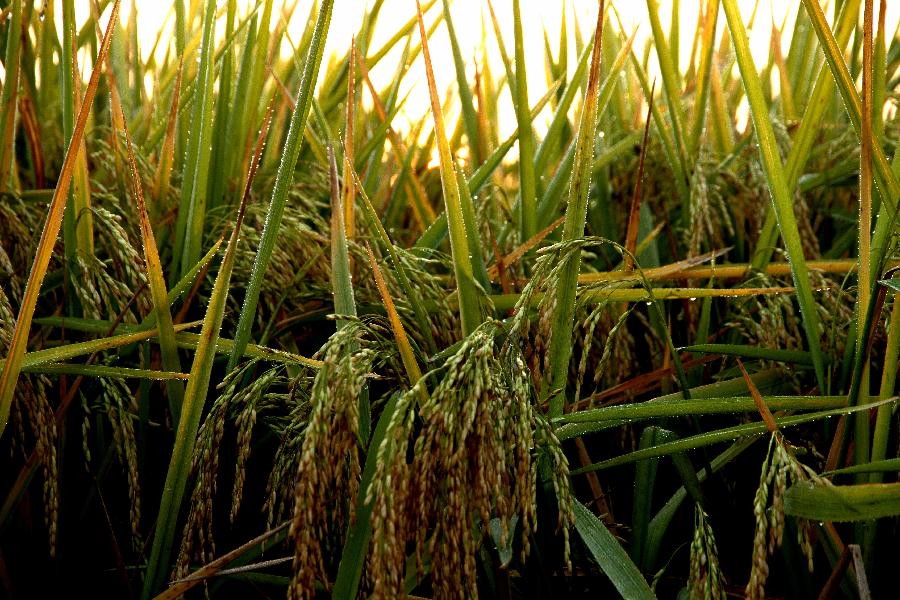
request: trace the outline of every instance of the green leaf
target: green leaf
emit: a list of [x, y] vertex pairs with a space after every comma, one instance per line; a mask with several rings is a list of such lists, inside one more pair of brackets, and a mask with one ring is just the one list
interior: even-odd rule
[[455, 27], [451, 18], [449, 0], [443, 0], [442, 4], [444, 20], [447, 28], [456, 75], [458, 90], [458, 99], [462, 112], [463, 123], [468, 140], [468, 146], [474, 154], [472, 158], [475, 165], [480, 165], [484, 158], [477, 155], [477, 150], [483, 146], [479, 143], [480, 139], [473, 97], [466, 71], [466, 67], [459, 44]]
[[305, 61], [296, 106], [291, 116], [290, 125], [276, 176], [271, 199], [249, 281], [235, 336], [235, 344], [228, 363], [228, 371], [232, 370], [243, 355], [246, 347], [249, 342], [264, 278], [273, 253], [300, 151], [307, 120], [311, 107], [314, 88], [317, 79], [333, 8], [334, 0], [323, 0], [318, 15], [309, 52]]
[[847, 474], [868, 473], [883, 473], [900, 471], [900, 458], [885, 459], [829, 471], [823, 474], [830, 476]]
[[5, 70], [3, 86], [0, 92], [0, 191], [7, 192], [11, 187], [11, 177], [14, 171], [14, 157], [18, 92], [19, 88], [21, 44], [22, 37], [19, 33], [22, 29], [22, 2], [13, 2], [7, 6], [8, 15], [4, 64]]
[[160, 371], [98, 365], [50, 363], [23, 368], [23, 372], [29, 372], [47, 374], [61, 374], [96, 377], [103, 377], [125, 379], [146, 379], [167, 381], [188, 379], [188, 374], [178, 372]]
[[[561, 441], [582, 435], [616, 427], [636, 421], [658, 418], [686, 416], [697, 416], [745, 412], [756, 413], [757, 407], [752, 398], [714, 398], [657, 400], [633, 404], [606, 407], [569, 413], [553, 420], [558, 426], [556, 433]], [[822, 410], [844, 407], [847, 403], [847, 396], [769, 396], [764, 399], [771, 410]]]
[[655, 599], [656, 597], [637, 567], [619, 543], [602, 522], [582, 504], [574, 500], [575, 527], [593, 557], [624, 599], [629, 600]]
[[[676, 65], [676, 58], [680, 48], [676, 46], [670, 47], [666, 39], [659, 16], [659, 0], [647, 0], [647, 8], [655, 47], [656, 47], [667, 105], [672, 123], [673, 135], [677, 156], [683, 166], [685, 164], [684, 133], [684, 123], [683, 106], [681, 100], [681, 76]], [[676, 32], [671, 32], [676, 36]]]
[[896, 292], [900, 292], [900, 279], [889, 279], [887, 280], [880, 280], [879, 283], [884, 286]]
[[900, 515], [900, 483], [844, 485], [840, 486], [809, 481], [803, 481], [793, 485], [785, 492], [784, 509], [786, 514], [811, 520], [835, 522], [863, 521]]
[[[563, 241], [571, 241], [583, 237], [587, 211], [587, 204], [592, 172], [593, 152], [598, 120], [598, 100], [600, 81], [601, 44], [604, 18], [604, 2], [600, 2], [592, 53], [590, 71], [577, 137], [573, 171], [571, 175], [563, 235]], [[555, 308], [552, 316], [551, 335], [549, 349], [551, 376], [542, 380], [541, 398], [550, 398], [550, 416], [559, 416], [562, 412], [565, 388], [571, 355], [572, 329], [574, 318], [577, 281], [581, 266], [580, 255], [570, 257], [562, 269], [556, 291]]]
[[194, 455], [194, 448], [204, 406], [209, 392], [213, 365], [219, 334], [223, 321], [237, 246], [249, 196], [249, 189], [258, 164], [258, 152], [251, 164], [246, 188], [241, 200], [233, 230], [211, 292], [187, 386], [162, 495], [150, 557], [144, 579], [142, 598], [146, 600], [154, 593], [161, 589], [170, 567], [169, 561], [173, 548], [180, 510]]
[[[138, 169], [132, 142], [127, 128], [124, 113], [121, 116], [125, 134], [127, 153], [133, 193], [137, 205], [148, 285], [151, 293], [159, 336], [160, 349], [163, 366], [168, 371], [181, 372], [181, 365], [176, 346], [175, 333], [162, 266], [155, 238], [144, 198], [143, 186]], [[173, 421], [178, 420], [183, 399], [184, 387], [180, 382], [171, 380], [166, 385], [170, 411]]]
[[513, 93], [519, 136], [519, 174], [521, 221], [521, 241], [529, 240], [537, 231], [537, 216], [534, 159], [535, 145], [529, 110], [524, 43], [520, 10], [520, 0], [513, 0], [512, 4], [514, 27], [515, 72], [515, 88]]
[[91, 110], [106, 56], [109, 51], [113, 32], [118, 21], [120, 0], [115, 1], [98, 54], [98, 58], [90, 78], [60, 172], [60, 176], [48, 209], [48, 216], [40, 236], [33, 265], [30, 271], [6, 360], [0, 376], [0, 437], [8, 421], [14, 393], [26, 348], [30, 329], [42, 283], [45, 277], [60, 228], [79, 149]]
[[214, 108], [216, 0], [207, 0], [204, 18], [199, 68], [196, 79], [195, 94], [188, 150], [186, 154], [181, 204], [177, 220], [175, 238], [175, 267], [170, 274], [173, 281], [184, 274], [201, 256], [201, 247], [204, 230], [208, 197], [209, 169], [212, 153], [211, 145]]
[[[824, 62], [818, 67], [814, 85], [807, 101], [800, 125], [793, 137], [791, 148], [786, 161], [785, 169], [789, 190], [795, 189], [820, 134], [823, 116], [833, 100], [834, 80], [828, 73], [827, 66]], [[752, 263], [755, 269], [763, 270], [769, 262], [776, 245], [778, 233], [776, 216], [771, 207], [767, 207], [766, 217], [754, 255]], [[858, 19], [860, 0], [849, 0], [842, 4], [837, 27], [837, 42], [842, 50], [846, 49]], [[807, 33], [811, 34], [812, 30], [806, 29]], [[805, 17], [801, 22], [808, 23]]]
[[[572, 471], [572, 475], [619, 466], [643, 459], [669, 455], [747, 436], [759, 436], [768, 432], [766, 423], [761, 420], [752, 423], [730, 427], [703, 433], [653, 447], [625, 454]], [[849, 408], [845, 407], [795, 416], [775, 418], [779, 429], [870, 409], [896, 401], [891, 399], [873, 402]]]
[[[636, 564], [644, 566], [644, 557], [646, 553], [648, 527], [650, 522], [654, 488], [659, 461], [658, 457], [636, 462], [634, 485], [632, 520], [632, 532], [631, 555]], [[639, 443], [639, 449], [654, 446], [673, 436], [671, 432], [656, 426], [650, 426], [645, 428], [641, 435]]]
[[456, 281], [462, 332], [464, 337], [477, 328], [483, 321], [482, 308], [482, 292], [475, 283], [458, 180], [456, 173], [458, 168], [455, 163], [445, 129], [443, 113], [435, 81], [421, 6], [417, 0], [419, 26], [433, 121], [440, 162], [440, 173], [449, 230], [452, 256]]
[[810, 352], [765, 348], [752, 346], [725, 344], [697, 344], [680, 348], [679, 350], [687, 352], [715, 354], [748, 358], [809, 365], [814, 364]]
[[[158, 330], [144, 326], [119, 325], [118, 330], [124, 332], [120, 335], [55, 347], [26, 353], [23, 359], [23, 368], [38, 364], [44, 364], [90, 354], [96, 352], [125, 346], [141, 341], [158, 337]], [[248, 343], [241, 357], [254, 358], [291, 365], [301, 365], [316, 368], [321, 367], [321, 362], [292, 353]], [[108, 321], [97, 321], [81, 319], [54, 317], [36, 318], [34, 324], [62, 327], [72, 330], [103, 334], [109, 331], [112, 323]], [[176, 334], [175, 339], [178, 348], [193, 350], [197, 348], [201, 339], [199, 334], [188, 333], [184, 330], [196, 327], [200, 322], [175, 325]], [[234, 347], [234, 341], [228, 338], [219, 337], [215, 346], [216, 353], [229, 355]]]
[[803, 319], [803, 325], [820, 389], [826, 389], [824, 360], [820, 344], [819, 319], [794, 209], [793, 197], [789, 189], [760, 79], [750, 51], [747, 33], [736, 0], [722, 0], [722, 6], [725, 12], [743, 84], [749, 104], [763, 168], [765, 173], [782, 237], [784, 241], [792, 271], [792, 275]]
[[[334, 307], [336, 315], [357, 316], [354, 296], [345, 225], [341, 190], [338, 181], [337, 168], [333, 148], [329, 145], [328, 150], [331, 193], [331, 271], [332, 289], [334, 297]], [[338, 319], [336, 327], [340, 328], [346, 325], [346, 320]]]
[[[500, 165], [503, 159], [518, 139], [518, 128], [511, 135], [494, 150], [484, 163], [473, 172], [468, 184], [468, 190], [471, 195], [476, 195], [489, 180], [491, 176]], [[446, 212], [442, 212], [415, 243], [415, 247], [436, 249], [446, 236], [448, 229]], [[558, 86], [552, 86], [548, 91], [531, 110], [530, 116], [533, 121], [551, 99]]]
[[[21, 369], [26, 369], [41, 365], [58, 362], [110, 349], [117, 348], [158, 336], [158, 330], [154, 329], [144, 330], [132, 329], [127, 333], [83, 342], [73, 343], [26, 353], [21, 359]], [[174, 328], [176, 332], [196, 326], [196, 323], [180, 324]], [[108, 331], [108, 323], [106, 328], [103, 332]], [[63, 321], [70, 322], [70, 318]], [[3, 361], [4, 366], [7, 361]]]

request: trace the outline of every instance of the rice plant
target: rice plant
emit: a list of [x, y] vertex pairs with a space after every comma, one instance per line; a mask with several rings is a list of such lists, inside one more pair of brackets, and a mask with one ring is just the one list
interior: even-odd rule
[[[174, 0], [150, 53], [143, 48], [145, 3], [5, 0], [0, 15], [0, 596], [14, 598], [83, 594], [93, 597], [488, 598], [596, 597], [892, 597], [893, 549], [900, 513], [897, 377], [900, 364], [900, 223], [900, 25], [888, 0], [796, 0], [779, 23], [757, 18], [758, 1], [698, 0], [693, 14], [679, 1], [648, 0], [637, 31], [623, 17], [625, 2], [558, 3], [559, 27], [532, 44], [526, 24], [534, 5], [516, 0], [467, 0], [465, 22], [451, 0], [342, 2]], [[333, 32], [352, 12], [360, 26], [344, 41]], [[762, 61], [749, 40], [762, 31], [771, 43]], [[417, 85], [428, 101], [419, 114], [410, 108]]]

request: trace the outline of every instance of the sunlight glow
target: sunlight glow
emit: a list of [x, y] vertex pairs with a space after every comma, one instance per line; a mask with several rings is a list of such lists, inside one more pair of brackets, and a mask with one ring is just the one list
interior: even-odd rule
[[[596, 18], [597, 2], [573, 0], [552, 1], [525, 0], [522, 4], [523, 29], [526, 45], [529, 97], [533, 103], [547, 91], [544, 63], [544, 31], [554, 55], [558, 52], [563, 3], [569, 38], [569, 70], [574, 70], [575, 26], [580, 27], [582, 36], [586, 37]], [[482, 38], [486, 39], [487, 66], [497, 76], [503, 69], [485, 0], [452, 0], [450, 8], [463, 56], [467, 60], [470, 80], [474, 79], [475, 64], [482, 64]], [[754, 6], [758, 6], [750, 41], [755, 61], [761, 68], [767, 62], [773, 22], [779, 28], [794, 15], [801, 0], [739, 0], [748, 23]], [[123, 4], [122, 19], [127, 22], [133, 5], [137, 7], [139, 18], [140, 44], [145, 57], [161, 35], [157, 51], [160, 55], [166, 52], [174, 21], [171, 4], [157, 0], [127, 0]], [[336, 0], [325, 53], [326, 59], [343, 54], [360, 25], [366, 6], [371, 6], [373, 0]], [[428, 110], [429, 103], [422, 62], [419, 58], [413, 63], [401, 89], [401, 95], [410, 94], [397, 124], [401, 130], [407, 122], [419, 120]], [[415, 0], [384, 0], [372, 41], [372, 49], [380, 48], [401, 27], [415, 15]], [[612, 0], [612, 9], [617, 12], [626, 31], [638, 30], [636, 44], [639, 54], [651, 35], [647, 14], [647, 3], [640, 0]], [[446, 27], [440, 26], [430, 41], [437, 85], [442, 92], [456, 86], [454, 69]], [[698, 17], [699, 3], [693, 0], [680, 2], [679, 65], [688, 64]], [[393, 76], [403, 47], [397, 47], [370, 73], [376, 88], [383, 88]], [[512, 4], [509, 0], [492, 0], [506, 45], [512, 52], [513, 35]], [[299, 41], [313, 0], [296, 0], [296, 8], [289, 26], [290, 40]], [[508, 135], [516, 128], [514, 111], [510, 110], [499, 114], [500, 135]], [[659, 16], [665, 28], [671, 23], [672, 0], [659, 0]], [[900, 23], [900, 2], [890, 1], [886, 23]], [[78, 2], [79, 21], [86, 20], [90, 4]], [[426, 15], [426, 23], [431, 23], [441, 9], [440, 0]], [[650, 75], [658, 74], [658, 64], [654, 53], [650, 54]], [[275, 14], [282, 14], [281, 7], [295, 3], [276, 0]], [[256, 0], [238, 0], [238, 5], [247, 10]], [[790, 24], [783, 37], [784, 53], [790, 40]], [[286, 43], [280, 50], [282, 56], [289, 56], [292, 47]], [[548, 113], [535, 121], [538, 128], [550, 118]], [[719, 32], [725, 27], [725, 18], [720, 15]], [[773, 73], [772, 85], [778, 87], [777, 73]], [[225, 2], [219, 1], [219, 9], [224, 12]], [[362, 94], [363, 101], [367, 102], [367, 94]]]

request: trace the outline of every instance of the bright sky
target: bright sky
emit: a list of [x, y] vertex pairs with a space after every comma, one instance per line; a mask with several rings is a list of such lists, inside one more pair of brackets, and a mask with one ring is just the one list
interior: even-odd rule
[[[521, 4], [530, 100], [535, 103], [545, 92], [543, 29], [547, 29], [553, 50], [557, 51], [562, 6], [565, 2], [571, 53], [574, 48], [573, 31], [576, 23], [586, 35], [596, 22], [597, 3], [589, 0], [523, 0]], [[483, 20], [488, 31], [488, 50], [493, 72], [497, 75], [503, 71], [488, 14], [486, 0], [452, 0], [451, 11], [463, 55], [468, 61], [480, 46]], [[326, 48], [326, 58], [333, 53], [343, 54], [360, 25], [365, 6], [371, 4], [371, 0], [336, 0]], [[751, 33], [751, 46], [758, 65], [766, 64], [772, 21], [780, 26], [789, 10], [793, 14], [801, 0], [760, 0], [755, 28]], [[170, 3], [159, 0], [132, 0], [138, 11], [141, 43], [144, 52], [148, 51], [161, 28], [170, 31], [174, 20]], [[378, 48], [389, 39], [395, 30], [415, 15], [415, 0], [385, 0], [375, 30], [372, 48]], [[429, 42], [438, 86], [442, 93], [455, 83], [455, 74], [446, 29], [442, 25]], [[411, 66], [404, 92], [411, 91], [405, 109], [407, 118], [417, 120], [429, 109], [422, 62], [418, 60]], [[627, 29], [638, 27], [636, 47], [640, 48], [650, 33], [646, 2], [639, 0], [611, 0]], [[681, 44], [681, 65], [687, 64], [693, 32], [697, 23], [699, 0], [685, 0], [680, 3]], [[492, 0], [507, 47], [512, 52], [513, 28], [511, 0]], [[383, 87], [394, 72], [400, 53], [401, 48], [384, 59], [382, 67], [373, 70], [372, 77], [376, 87]], [[290, 29], [293, 40], [299, 39], [313, 0], [299, 0]], [[501, 111], [501, 135], [510, 134], [515, 127], [514, 111]], [[887, 24], [900, 23], [900, 0], [888, 0]], [[672, 8], [672, 0], [658, 0], [661, 21], [668, 30]], [[747, 20], [757, 0], [738, 0]], [[425, 18], [430, 23], [442, 4], [440, 0]], [[126, 20], [133, 2], [124, 0], [122, 17]], [[88, 3], [77, 2], [77, 7], [86, 13]], [[569, 67], [574, 69], [575, 57], [570, 53]], [[719, 28], [725, 27], [724, 15], [720, 13]], [[253, 0], [239, 0], [239, 4], [249, 5]], [[786, 51], [790, 36], [786, 33], [784, 42]], [[290, 52], [288, 45], [282, 51]]]

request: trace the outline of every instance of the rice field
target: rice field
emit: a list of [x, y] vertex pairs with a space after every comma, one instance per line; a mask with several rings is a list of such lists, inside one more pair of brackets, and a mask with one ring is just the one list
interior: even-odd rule
[[[0, 12], [0, 597], [221, 598], [594, 598], [892, 598], [900, 500], [897, 377], [900, 360], [900, 114], [900, 23], [887, 0], [800, 1], [781, 23], [757, 19], [758, 1], [696, 0], [696, 22], [684, 23], [680, 0], [648, 0], [640, 37], [611, 1], [561, 4], [559, 26], [535, 40], [524, 33], [522, 0], [473, 0], [480, 22], [455, 22], [450, 0], [409, 0], [383, 43], [385, 1], [370, 0], [352, 40], [328, 38], [347, 1], [173, 0], [167, 26], [144, 48], [139, 4], [120, 19], [121, 0], [3, 0]], [[772, 41], [763, 62], [751, 50], [748, 31]], [[415, 87], [427, 92], [428, 107], [415, 115], [407, 104]], [[479, 28], [475, 46], [458, 31]], [[543, 56], [543, 73], [526, 56]]]

